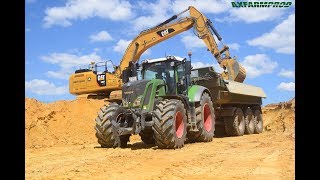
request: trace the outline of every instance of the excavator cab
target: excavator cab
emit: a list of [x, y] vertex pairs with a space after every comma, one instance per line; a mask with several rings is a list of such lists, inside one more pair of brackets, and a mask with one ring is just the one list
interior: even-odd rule
[[95, 63], [93, 68], [95, 69], [93, 69], [94, 73], [99, 73], [97, 72], [101, 73], [105, 73], [108, 72], [108, 67], [107, 69], [108, 65], [107, 62], [109, 61], [104, 61], [106, 62], [99, 62]]

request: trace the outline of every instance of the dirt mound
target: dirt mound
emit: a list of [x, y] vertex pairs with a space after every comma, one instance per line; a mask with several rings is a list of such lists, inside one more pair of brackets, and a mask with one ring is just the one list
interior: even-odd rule
[[289, 101], [272, 104], [267, 105], [261, 110], [263, 111], [264, 127], [266, 131], [277, 131], [293, 133], [294, 135], [295, 121], [295, 98], [293, 98], [293, 99]]
[[[56, 145], [71, 145], [96, 143], [95, 131], [94, 128], [95, 122], [94, 120], [97, 114], [98, 109], [104, 105], [104, 100], [99, 100], [80, 98], [70, 101], [64, 100], [51, 103], [43, 103], [34, 99], [26, 98], [25, 100], [26, 126], [25, 124], [26, 146], [28, 148], [50, 147]], [[266, 105], [263, 109], [263, 114], [265, 131], [290, 132], [294, 132], [295, 116], [294, 112], [295, 98], [287, 102], [282, 102], [275, 104]], [[139, 139], [139, 137], [133, 137]]]
[[93, 128], [94, 124], [94, 118], [96, 117], [98, 109], [103, 106], [104, 102], [103, 100], [86, 99], [82, 98], [70, 101], [62, 100], [64, 101], [58, 101], [51, 103], [43, 103], [35, 99], [25, 98], [25, 135], [26, 141], [25, 143], [27, 148], [33, 147], [37, 148], [44, 147], [49, 147], [55, 145], [61, 145], [90, 143], [95, 140], [94, 134], [95, 132]]
[[292, 100], [290, 105], [277, 104], [269, 105], [263, 108], [265, 131], [260, 134], [256, 134], [232, 137], [214, 138], [213, 142], [201, 143], [187, 143], [182, 149], [170, 150], [164, 150], [158, 149], [154, 146], [142, 143], [138, 135], [131, 136], [128, 148], [100, 148], [96, 140], [94, 126], [98, 109], [105, 103], [101, 100], [95, 100], [79, 99], [71, 101], [59, 101], [51, 103], [43, 103], [36, 100], [27, 98], [26, 103], [26, 171], [26, 179], [136, 179], [295, 179], [294, 110]]

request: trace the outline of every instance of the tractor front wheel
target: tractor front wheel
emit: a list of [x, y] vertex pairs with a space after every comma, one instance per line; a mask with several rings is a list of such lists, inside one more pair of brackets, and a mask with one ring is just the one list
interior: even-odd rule
[[111, 118], [119, 107], [119, 105], [115, 103], [113, 103], [108, 106], [104, 106], [99, 110], [98, 115], [95, 120], [96, 122], [95, 128], [96, 132], [96, 134], [95, 134], [98, 140], [98, 142], [101, 146], [102, 147], [110, 148], [111, 147], [116, 147], [117, 145], [115, 141], [115, 138], [113, 134], [111, 121], [110, 120]]
[[183, 147], [186, 139], [186, 135], [187, 121], [186, 111], [184, 105], [180, 100], [174, 99], [166, 99], [161, 101], [156, 105], [153, 117], [154, 124], [153, 127], [155, 143], [159, 148], [174, 149]]

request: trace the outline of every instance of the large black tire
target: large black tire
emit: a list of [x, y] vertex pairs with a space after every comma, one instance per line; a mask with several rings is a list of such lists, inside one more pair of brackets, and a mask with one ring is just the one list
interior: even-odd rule
[[155, 144], [155, 140], [153, 136], [153, 134], [154, 134], [152, 129], [146, 129], [142, 131], [138, 134], [140, 135], [142, 141], [146, 144]]
[[224, 120], [225, 124], [225, 128], [227, 135], [232, 136], [242, 136], [244, 134], [245, 128], [245, 124], [243, 112], [240, 108], [237, 108], [235, 111], [233, 116], [231, 117], [225, 117]]
[[199, 130], [198, 132], [194, 132], [190, 131], [188, 132], [187, 136], [190, 142], [207, 142], [212, 141], [214, 135], [215, 127], [215, 117], [213, 105], [211, 99], [211, 98], [208, 93], [204, 93], [201, 98], [200, 102], [196, 107], [196, 118], [197, 126]]
[[255, 121], [254, 120], [254, 116], [252, 111], [251, 108], [247, 108], [245, 111], [245, 134], [253, 134], [254, 132], [254, 125]]
[[258, 134], [263, 132], [263, 120], [262, 115], [260, 109], [256, 109], [254, 112], [254, 133]]
[[183, 147], [186, 139], [186, 135], [187, 121], [186, 111], [184, 105], [180, 100], [172, 99], [166, 99], [161, 101], [156, 105], [153, 117], [154, 124], [153, 126], [154, 136], [155, 142], [158, 148], [167, 149], [174, 149]]
[[95, 128], [96, 132], [96, 134], [95, 134], [98, 140], [98, 143], [102, 146], [100, 147], [105, 147], [109, 148], [112, 147], [116, 147], [117, 145], [115, 142], [115, 138], [112, 131], [112, 125], [109, 119], [113, 116], [114, 112], [119, 108], [119, 105], [115, 103], [112, 103], [108, 106], [104, 106], [99, 110], [98, 115], [95, 120], [96, 122]]

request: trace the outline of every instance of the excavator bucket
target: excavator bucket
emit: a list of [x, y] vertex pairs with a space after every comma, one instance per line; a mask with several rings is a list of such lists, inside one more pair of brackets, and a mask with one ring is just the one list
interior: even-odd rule
[[246, 70], [235, 60], [231, 58], [229, 59], [223, 59], [220, 65], [221, 66], [226, 68], [227, 70], [227, 72], [223, 72], [222, 75], [223, 79], [236, 81], [237, 82], [243, 82], [245, 80], [246, 76]]

